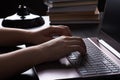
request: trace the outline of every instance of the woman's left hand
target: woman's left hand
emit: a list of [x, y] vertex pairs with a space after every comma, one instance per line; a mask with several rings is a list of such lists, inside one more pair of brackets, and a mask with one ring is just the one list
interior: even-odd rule
[[29, 38], [27, 42], [31, 43], [32, 44], [40, 44], [44, 42], [48, 41], [54, 38], [54, 36], [63, 36], [61, 35], [67, 36], [71, 36], [71, 32], [68, 26], [59, 25], [57, 26], [51, 26], [44, 28], [42, 28], [39, 30], [31, 32]]

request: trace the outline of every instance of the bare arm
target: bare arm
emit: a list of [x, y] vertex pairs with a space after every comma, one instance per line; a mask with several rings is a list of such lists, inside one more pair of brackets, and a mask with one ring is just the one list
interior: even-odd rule
[[46, 28], [41, 28], [36, 31], [24, 30], [24, 29], [8, 28], [0, 28], [0, 46], [9, 46], [14, 45], [12, 46], [25, 43], [37, 44], [40, 44], [49, 40], [53, 39], [54, 34], [55, 36], [58, 35], [60, 36], [61, 35], [71, 36], [71, 32], [67, 26], [60, 25], [58, 26], [50, 26]]
[[19, 74], [20, 73], [21, 73], [30, 68], [35, 65], [34, 60], [36, 59], [34, 53], [36, 53], [36, 51], [35, 47], [29, 47], [31, 48], [22, 49], [15, 51], [3, 54], [0, 54], [0, 80], [4, 80], [9, 79], [14, 76]]
[[[71, 52], [76, 50], [82, 52], [80, 53], [85, 53], [86, 49], [85, 50], [85, 46], [81, 38], [77, 37], [69, 37], [71, 36], [71, 32], [70, 32], [69, 28], [63, 26], [57, 27], [59, 26], [54, 26], [50, 27], [33, 32], [28, 30], [19, 29], [7, 28], [1, 28], [0, 31], [0, 46], [7, 46], [16, 45], [29, 42], [27, 43], [37, 44], [37, 45], [15, 51], [4, 54], [0, 54], [0, 80], [4, 80], [5, 78], [9, 78], [28, 69], [37, 64], [43, 63], [47, 61], [51, 61], [59, 59], [66, 56], [67, 55]], [[57, 35], [61, 36], [55, 39], [53, 39], [54, 34], [55, 36]], [[60, 35], [65, 35], [67, 36], [62, 36]]]
[[0, 28], [0, 46], [12, 46], [24, 43], [25, 41], [26, 43], [26, 39], [29, 37], [27, 36], [31, 33], [29, 31], [21, 29], [9, 28]]
[[85, 45], [83, 45], [82, 39], [78, 37], [70, 37], [62, 36], [60, 37], [59, 37], [55, 39], [53, 39], [49, 41], [39, 45], [33, 46], [23, 49], [12, 52], [7, 53], [5, 54], [1, 54], [0, 57], [0, 80], [4, 80], [5, 78], [9, 78], [28, 69], [37, 64], [38, 64], [50, 61], [57, 60], [68, 55], [70, 52], [75, 51], [80, 51], [81, 53], [85, 53]]

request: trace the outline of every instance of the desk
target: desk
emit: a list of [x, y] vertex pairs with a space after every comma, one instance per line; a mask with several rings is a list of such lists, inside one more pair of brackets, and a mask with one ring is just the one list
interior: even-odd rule
[[[75, 36], [79, 36], [83, 38], [90, 37], [97, 37], [101, 39], [103, 39], [117, 50], [120, 52], [120, 44], [112, 38], [102, 31], [101, 31], [99, 26], [97, 25], [99, 24], [81, 24], [77, 25], [79, 24], [73, 24], [75, 25], [72, 24], [67, 25], [69, 26], [72, 31], [72, 34]], [[46, 64], [47, 63], [43, 64], [39, 65], [40, 66], [35, 66], [36, 69], [40, 80], [51, 80], [52, 78], [52, 76], [58, 77], [72, 77], [70, 78], [74, 77], [78, 77], [80, 76], [76, 73], [75, 69], [74, 69], [70, 67], [69, 68], [64, 66], [65, 65], [61, 65], [58, 61], [57, 61], [50, 63]], [[54, 71], [55, 69], [60, 71], [59, 75], [56, 74], [52, 72], [51, 70], [49, 74], [47, 74], [48, 79], [45, 79], [43, 78], [47, 76], [44, 76], [44, 70], [49, 70], [51, 67]], [[48, 20], [44, 23], [48, 23], [47, 24], [43, 25], [45, 27], [49, 25], [49, 20]], [[52, 64], [54, 63], [55, 64], [50, 67], [47, 66], [50, 64], [50, 65]], [[37, 30], [37, 28], [32, 28], [34, 29], [29, 29], [32, 30]], [[64, 74], [62, 73], [65, 72]], [[67, 73], [67, 76], [66, 75]]]

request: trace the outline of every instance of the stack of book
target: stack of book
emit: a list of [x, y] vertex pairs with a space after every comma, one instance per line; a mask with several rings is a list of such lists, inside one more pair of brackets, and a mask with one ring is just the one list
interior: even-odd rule
[[52, 2], [52, 6], [53, 7], [49, 8], [48, 15], [50, 16], [50, 20], [52, 24], [68, 24], [72, 23], [72, 24], [76, 23], [74, 24], [78, 23], [76, 24], [81, 23], [99, 23], [99, 12], [97, 8], [97, 6], [98, 0], [50, 0], [51, 4]]

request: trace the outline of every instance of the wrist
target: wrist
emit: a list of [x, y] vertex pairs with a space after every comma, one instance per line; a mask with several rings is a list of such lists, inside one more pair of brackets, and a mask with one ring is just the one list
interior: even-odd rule
[[22, 38], [23, 42], [23, 43], [27, 44], [31, 44], [32, 42], [32, 36], [33, 32], [28, 30], [25, 30], [25, 31], [22, 37], [24, 38]]

